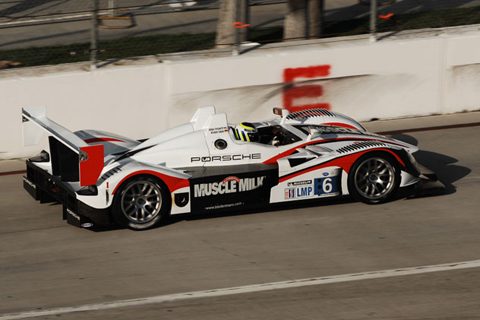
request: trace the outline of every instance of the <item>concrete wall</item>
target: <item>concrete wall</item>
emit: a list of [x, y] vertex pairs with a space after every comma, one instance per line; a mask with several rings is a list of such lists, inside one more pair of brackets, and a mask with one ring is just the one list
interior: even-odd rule
[[24, 157], [37, 152], [41, 146], [24, 148], [22, 144], [21, 108], [25, 106], [46, 106], [48, 116], [62, 125], [73, 131], [81, 129], [97, 129], [122, 134], [129, 137], [141, 138], [153, 135], [166, 128], [168, 123], [168, 108], [164, 108], [165, 88], [164, 66], [160, 64], [141, 68], [135, 67], [112, 68], [104, 71], [88, 72], [83, 71], [59, 73], [36, 77], [6, 79], [0, 80], [0, 91], [2, 98], [2, 107], [0, 131], [0, 159], [8, 159], [18, 157]]
[[99, 129], [117, 133], [137, 139], [149, 137], [167, 128], [189, 120], [197, 107], [214, 104], [219, 112], [227, 112], [231, 123], [272, 117], [271, 108], [280, 106], [295, 110], [308, 106], [326, 107], [349, 115], [359, 120], [381, 119], [455, 112], [480, 109], [480, 32], [466, 34], [374, 42], [345, 42], [335, 45], [316, 45], [301, 49], [293, 47], [272, 50], [254, 51], [237, 57], [215, 58], [138, 66], [120, 66], [89, 72], [84, 71], [68, 72], [33, 77], [0, 79], [2, 110], [0, 132], [0, 159], [23, 157], [36, 153], [41, 147], [22, 147], [21, 132], [21, 106], [46, 106], [49, 117], [73, 131], [80, 129]]

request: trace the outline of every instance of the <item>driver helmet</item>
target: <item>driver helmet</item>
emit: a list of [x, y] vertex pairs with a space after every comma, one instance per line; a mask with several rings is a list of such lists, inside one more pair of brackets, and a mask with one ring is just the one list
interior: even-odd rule
[[234, 129], [236, 139], [238, 140], [250, 142], [255, 142], [259, 140], [259, 136], [258, 131], [254, 126], [252, 123], [244, 122], [242, 122], [236, 126], [235, 131]]

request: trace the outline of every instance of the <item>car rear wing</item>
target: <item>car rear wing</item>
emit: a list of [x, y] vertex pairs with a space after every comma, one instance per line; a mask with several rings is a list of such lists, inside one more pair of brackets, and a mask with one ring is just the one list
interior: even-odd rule
[[50, 135], [49, 140], [51, 162], [53, 175], [60, 176], [62, 180], [72, 182], [79, 181], [81, 186], [95, 185], [104, 167], [104, 150], [103, 145], [89, 145], [83, 140], [72, 132], [48, 118], [47, 119], [45, 107], [30, 107], [22, 109], [22, 118], [23, 140], [24, 145], [35, 145], [39, 143], [45, 131]]

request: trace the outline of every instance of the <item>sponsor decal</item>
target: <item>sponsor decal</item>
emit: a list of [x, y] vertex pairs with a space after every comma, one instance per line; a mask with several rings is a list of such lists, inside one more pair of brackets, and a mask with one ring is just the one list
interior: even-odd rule
[[80, 216], [74, 213], [74, 212], [67, 208], [67, 210], [66, 210], [68, 214], [69, 214], [79, 221], [80, 221]]
[[36, 185], [25, 177], [23, 177], [23, 181], [33, 188], [36, 189]]
[[[196, 212], [220, 210], [225, 210], [243, 207], [248, 208], [264, 204], [268, 204], [270, 199], [272, 186], [278, 185], [278, 168], [272, 166], [267, 169], [244, 170], [243, 167], [238, 167], [240, 172], [231, 172], [228, 174], [221, 175], [221, 171], [215, 170], [211, 171], [220, 175], [207, 175], [200, 177], [193, 177], [190, 181], [191, 211]], [[234, 166], [229, 170], [235, 170]], [[313, 188], [313, 180], [311, 185]], [[281, 192], [284, 192], [282, 187]]]
[[297, 199], [309, 197], [313, 195], [313, 187], [311, 186], [307, 186], [303, 187], [289, 188], [285, 189], [285, 199]]
[[228, 132], [228, 127], [218, 127], [214, 128], [209, 128], [209, 133], [212, 134], [218, 134], [226, 132]]
[[230, 176], [226, 178], [222, 181], [222, 183], [226, 183], [230, 181], [235, 181], [239, 183], [240, 183], [241, 180], [238, 177], [234, 176]]
[[207, 183], [203, 183], [194, 185], [194, 198], [227, 194], [245, 192], [254, 190], [263, 186], [264, 180], [267, 176], [263, 176], [251, 178], [239, 178], [235, 176], [230, 176], [219, 182]]
[[289, 188], [290, 186], [294, 186], [307, 185], [312, 184], [313, 181], [311, 180], [306, 180], [304, 181], [299, 181], [289, 182], [288, 184]]
[[325, 173], [324, 171], [323, 176], [328, 176], [330, 174], [326, 172]]
[[261, 159], [261, 153], [254, 153], [250, 154], [237, 154], [233, 155], [213, 156], [197, 156], [191, 157], [191, 162], [222, 162], [237, 161], [241, 161], [246, 159], [253, 160]]

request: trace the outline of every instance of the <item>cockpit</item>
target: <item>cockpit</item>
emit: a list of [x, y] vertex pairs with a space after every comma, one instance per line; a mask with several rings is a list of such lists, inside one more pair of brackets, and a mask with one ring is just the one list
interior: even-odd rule
[[289, 131], [285, 128], [280, 125], [276, 124], [262, 123], [252, 123], [244, 122], [239, 124], [234, 128], [232, 130], [236, 140], [251, 142], [256, 142], [262, 144], [276, 146], [287, 145], [301, 140], [302, 139]]

